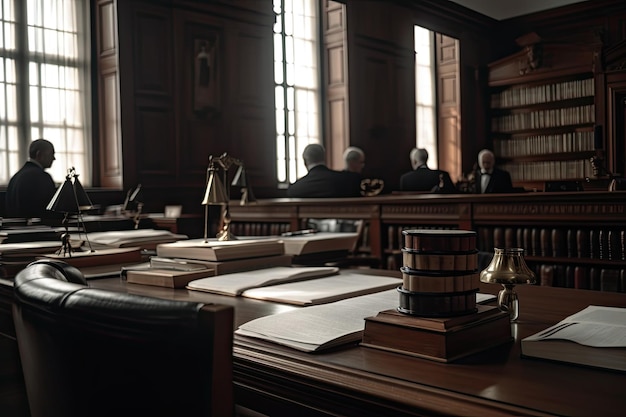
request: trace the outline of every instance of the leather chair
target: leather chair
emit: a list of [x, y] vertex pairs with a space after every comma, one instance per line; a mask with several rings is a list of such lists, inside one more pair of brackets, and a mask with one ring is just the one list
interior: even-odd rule
[[232, 370], [233, 308], [229, 306], [167, 300], [89, 288], [80, 271], [61, 261], [35, 261], [15, 276], [14, 287], [16, 299], [13, 309], [15, 328], [32, 417], [211, 416], [232, 416], [234, 412]]

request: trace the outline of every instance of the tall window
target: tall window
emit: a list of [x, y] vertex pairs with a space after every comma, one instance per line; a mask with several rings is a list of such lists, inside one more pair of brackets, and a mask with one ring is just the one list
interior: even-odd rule
[[425, 148], [429, 154], [429, 168], [437, 168], [438, 158], [437, 151], [436, 110], [435, 71], [434, 48], [434, 33], [429, 30], [415, 25], [414, 32], [415, 58], [416, 78], [416, 147], [421, 148]]
[[318, 0], [274, 0], [274, 10], [276, 17], [274, 28], [274, 60], [277, 144], [277, 176], [279, 184], [286, 186], [307, 173], [301, 157], [302, 151], [308, 144], [321, 142], [320, 111], [320, 94], [319, 47]]
[[83, 184], [91, 184], [91, 168], [89, 164], [90, 144], [89, 67], [89, 0], [0, 0], [0, 185], [6, 185], [11, 177], [22, 165], [28, 156], [28, 147], [31, 141], [38, 138], [48, 139], [55, 145], [56, 159], [49, 171], [56, 182], [62, 182], [69, 167], [75, 167]]

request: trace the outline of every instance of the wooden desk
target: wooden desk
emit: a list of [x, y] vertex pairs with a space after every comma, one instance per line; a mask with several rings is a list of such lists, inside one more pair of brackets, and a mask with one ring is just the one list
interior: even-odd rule
[[[531, 359], [521, 359], [519, 342], [522, 338], [547, 327], [591, 304], [626, 307], [626, 294], [521, 285], [518, 289], [521, 308], [520, 321], [512, 326], [516, 342], [486, 351], [452, 364], [445, 364], [352, 345], [326, 352], [310, 354], [244, 337], [235, 336], [234, 361], [236, 400], [238, 404], [271, 416], [286, 415], [310, 416], [319, 415], [373, 416], [461, 415], [466, 416], [541, 415], [603, 416], [622, 415], [626, 404], [623, 388], [626, 381], [626, 374]], [[113, 278], [90, 281], [92, 287], [173, 299], [221, 303], [235, 306], [235, 326], [255, 318], [293, 309], [297, 307], [248, 299], [215, 295], [207, 293], [128, 284]], [[499, 286], [483, 285], [482, 292], [498, 292]]]
[[[521, 359], [519, 342], [522, 338], [547, 327], [591, 304], [626, 307], [626, 294], [531, 286], [519, 286], [518, 290], [521, 306], [520, 322], [513, 324], [514, 343], [489, 350], [453, 364], [443, 364], [352, 345], [330, 352], [308, 354], [257, 340], [236, 336], [234, 349], [236, 394], [237, 403], [270, 415], [320, 415], [325, 414], [355, 416], [476, 415], [486, 416], [493, 415], [622, 415], [626, 404], [623, 387], [626, 382], [626, 374], [530, 359]], [[221, 303], [235, 306], [236, 326], [257, 317], [289, 310], [297, 307], [240, 298], [228, 297], [190, 291], [124, 284], [116, 279], [91, 281], [92, 286], [168, 298]], [[500, 286], [485, 285], [480, 291], [496, 293]]]

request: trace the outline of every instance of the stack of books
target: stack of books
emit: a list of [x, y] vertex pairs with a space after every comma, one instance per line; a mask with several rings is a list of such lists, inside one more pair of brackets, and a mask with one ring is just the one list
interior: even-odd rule
[[156, 246], [156, 256], [151, 257], [147, 265], [136, 268], [129, 268], [123, 272], [126, 282], [140, 284], [164, 286], [174, 288], [184, 288], [190, 281], [213, 276], [283, 266], [290, 266], [292, 257], [284, 253], [284, 245], [281, 240], [272, 238], [266, 239], [247, 239], [228, 241], [193, 239], [161, 244]]

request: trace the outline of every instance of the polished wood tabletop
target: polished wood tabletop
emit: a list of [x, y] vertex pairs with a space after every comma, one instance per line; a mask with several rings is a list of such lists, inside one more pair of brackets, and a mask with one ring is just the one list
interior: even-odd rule
[[[521, 310], [519, 321], [512, 324], [514, 342], [487, 350], [452, 363], [442, 363], [360, 346], [354, 344], [318, 353], [304, 353], [282, 346], [236, 335], [234, 351], [236, 395], [238, 403], [266, 414], [293, 413], [300, 415], [390, 416], [427, 415], [569, 415], [573, 416], [622, 415], [626, 405], [624, 390], [626, 374], [561, 363], [520, 357], [520, 340], [557, 322], [589, 305], [598, 305], [626, 307], [626, 294], [534, 286], [517, 286]], [[194, 291], [128, 284], [116, 278], [89, 281], [92, 287], [172, 299], [217, 303], [235, 306], [235, 327], [252, 319], [298, 308], [282, 304]], [[498, 293], [500, 286], [483, 284], [480, 292]], [[370, 271], [387, 275], [395, 273], [388, 271]]]

